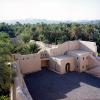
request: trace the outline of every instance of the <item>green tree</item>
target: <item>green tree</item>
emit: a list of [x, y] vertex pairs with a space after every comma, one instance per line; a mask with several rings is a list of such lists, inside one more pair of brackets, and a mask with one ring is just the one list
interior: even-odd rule
[[21, 36], [22, 40], [26, 43], [29, 42], [31, 37], [29, 33], [27, 32], [23, 32], [22, 34], [21, 32]]
[[4, 95], [0, 96], [0, 100], [9, 100], [11, 99], [7, 96], [2, 96]]
[[5, 94], [9, 92], [10, 84], [10, 79], [11, 81], [10, 77], [11, 73], [11, 69], [7, 64], [10, 60], [11, 62], [11, 51], [13, 47], [13, 46], [8, 35], [6, 34], [8, 33], [0, 32], [0, 94]]
[[28, 54], [37, 53], [40, 49], [39, 48], [36, 44], [36, 43], [32, 41], [33, 42], [29, 42], [25, 43], [22, 41], [18, 41], [14, 48], [13, 53], [19, 53], [23, 55], [24, 54]]
[[33, 53], [37, 53], [40, 49], [39, 48], [36, 44], [36, 43], [32, 41], [33, 42], [29, 42], [27, 45], [28, 49], [31, 54]]

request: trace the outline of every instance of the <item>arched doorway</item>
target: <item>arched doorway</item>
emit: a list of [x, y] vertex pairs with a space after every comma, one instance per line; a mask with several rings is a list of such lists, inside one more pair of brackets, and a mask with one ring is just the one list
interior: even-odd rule
[[43, 69], [47, 69], [49, 66], [49, 60], [41, 60], [41, 68]]
[[70, 71], [70, 63], [67, 63], [65, 67], [67, 73], [68, 72]]

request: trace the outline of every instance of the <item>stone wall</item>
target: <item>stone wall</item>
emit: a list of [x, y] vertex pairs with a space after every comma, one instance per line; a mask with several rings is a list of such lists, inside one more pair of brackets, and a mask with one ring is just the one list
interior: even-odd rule
[[41, 70], [41, 63], [40, 54], [36, 54], [38, 53], [34, 54], [30, 54], [26, 55], [15, 54], [15, 59], [16, 61], [19, 65], [20, 69], [23, 74], [31, 73], [32, 72], [36, 72]]
[[[64, 56], [64, 58], [62, 60], [60, 60], [61, 58], [59, 58], [59, 57], [57, 58], [57, 57], [55, 58], [55, 57], [51, 57], [51, 59], [50, 59], [50, 67], [49, 67], [52, 70], [60, 74], [63, 74], [66, 73], [66, 64], [69, 63], [70, 66], [69, 65], [70, 68], [69, 71], [75, 71], [75, 59], [73, 57], [67, 57], [67, 56]], [[62, 56], [63, 57], [63, 56]], [[59, 59], [58, 59], [59, 58]]]
[[58, 62], [51, 58], [50, 57], [50, 63], [49, 61], [50, 66], [49, 69], [57, 73], [62, 74], [61, 71], [61, 65], [60, 67], [61, 63], [62, 62]]
[[90, 68], [98, 66], [100, 66], [100, 59], [91, 55], [89, 55], [88, 58]]
[[68, 44], [68, 51], [73, 50], [81, 49], [80, 48], [80, 44], [78, 40], [74, 41], [69, 41]]
[[61, 73], [63, 74], [67, 72], [66, 69], [66, 64], [69, 64], [70, 66], [69, 72], [70, 71], [75, 71], [75, 61], [74, 57], [69, 57], [65, 59], [61, 62]]
[[78, 41], [70, 41], [66, 42], [62, 43], [64, 44], [60, 44], [55, 47], [51, 48], [47, 48], [47, 50], [50, 56], [57, 56], [64, 55], [67, 51], [72, 50], [80, 49], [80, 46]]
[[14, 83], [11, 88], [11, 98], [9, 99], [14, 100], [33, 100], [30, 94], [29, 93], [29, 92], [24, 81], [23, 76], [20, 71], [20, 67], [19, 66], [15, 61], [12, 65], [13, 68], [16, 69], [16, 77], [14, 79]]
[[75, 71], [83, 72], [87, 70], [89, 66], [89, 62], [88, 57], [90, 55], [94, 55], [92, 54], [94, 53], [85, 51], [79, 50], [72, 50], [74, 51], [70, 51], [69, 50], [68, 55], [74, 57], [76, 61], [76, 68], [77, 70]]
[[80, 45], [80, 49], [87, 51], [92, 51], [94, 54], [95, 57], [97, 54], [97, 47], [95, 42], [83, 41], [79, 41]]

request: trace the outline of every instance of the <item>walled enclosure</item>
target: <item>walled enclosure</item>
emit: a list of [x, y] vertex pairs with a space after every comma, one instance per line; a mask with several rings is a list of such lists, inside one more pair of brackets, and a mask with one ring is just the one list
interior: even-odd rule
[[57, 45], [54, 47], [50, 48], [46, 48], [47, 53], [48, 51], [49, 56], [58, 56], [66, 54], [67, 51], [77, 50], [81, 50], [91, 52], [93, 52], [95, 56], [97, 54], [97, 50], [96, 43], [94, 42], [85, 41], [75, 40], [76, 41], [71, 41], [65, 42], [62, 44]]
[[10, 90], [12, 90], [11, 95], [12, 93], [12, 99], [10, 100], [32, 100], [32, 99], [28, 91], [23, 78], [23, 74], [26, 74], [39, 71], [41, 70], [41, 68], [46, 66], [47, 67], [53, 71], [59, 73], [59, 74], [63, 74], [69, 71], [73, 71], [86, 72], [94, 75], [99, 77], [100, 79], [100, 58], [98, 58], [96, 57], [97, 53], [97, 49], [96, 44], [95, 42], [81, 41], [77, 40], [79, 41], [69, 41], [62, 44], [56, 45], [47, 45], [43, 43], [40, 44], [42, 44], [41, 48], [42, 50], [37, 53], [33, 54], [23, 55], [19, 54], [15, 54], [13, 55], [15, 62], [13, 63], [17, 66], [15, 68], [14, 64], [13, 66], [17, 71], [17, 75], [14, 81], [14, 85], [12, 89]]
[[[53, 45], [47, 45], [43, 43], [40, 43], [40, 45], [42, 44], [41, 48], [42, 48], [39, 52], [35, 54], [31, 54], [25, 55], [15, 54], [15, 58], [17, 63], [20, 65], [20, 69], [23, 74], [31, 73], [32, 72], [36, 72], [40, 70], [41, 70], [42, 67], [47, 67], [57, 72], [62, 74], [62, 73], [66, 72], [65, 65], [66, 67], [66, 63], [70, 62], [70, 71], [86, 71], [89, 66], [88, 67], [89, 63], [88, 65], [89, 61], [89, 59], [87, 59], [87, 56], [93, 54], [91, 55], [96, 55], [97, 53], [97, 48], [95, 43], [93, 42], [83, 41], [75, 40], [77, 41], [72, 41], [64, 42], [63, 44], [55, 45], [51, 46]], [[60, 56], [64, 59], [60, 60], [59, 59]], [[79, 51], [76, 53], [75, 49]], [[64, 56], [65, 55], [66, 57], [65, 58], [63, 57], [61, 56]], [[84, 51], [86, 53], [81, 53]], [[77, 57], [79, 58], [77, 61]], [[66, 56], [70, 56], [71, 57], [68, 57]], [[83, 60], [84, 57], [84, 62]], [[88, 45], [89, 43], [89, 47]]]
[[77, 41], [69, 41], [67, 42], [62, 43], [64, 44], [60, 44], [54, 47], [50, 48], [46, 48], [47, 51], [49, 55], [49, 56], [53, 57], [51, 56], [60, 56], [66, 54], [67, 51], [79, 49], [80, 47], [80, 43]]
[[[69, 56], [73, 57], [74, 61], [75, 61], [74, 64], [74, 66], [72, 66], [72, 64], [71, 65], [71, 69], [72, 68], [76, 71], [82, 72], [87, 70], [89, 66], [89, 60], [86, 58], [90, 55], [96, 55], [97, 51], [97, 48], [95, 43], [94, 42], [82, 41], [70, 41], [66, 42], [62, 43], [64, 44], [60, 44], [52, 48], [47, 48], [47, 50], [52, 59], [51, 61], [50, 59], [50, 69], [57, 71], [58, 70], [58, 73], [63, 73], [67, 71], [63, 70], [63, 72], [59, 71], [60, 70], [63, 68], [61, 67], [65, 65], [58, 60], [53, 57], [57, 57], [56, 58], [59, 56], [66, 55], [66, 58], [69, 54]], [[69, 60], [67, 58], [65, 62], [68, 62]], [[75, 51], [76, 50], [79, 52], [75, 53]], [[73, 61], [70, 61], [71, 64], [72, 62], [73, 64]], [[64, 60], [61, 61], [64, 62]], [[89, 47], [88, 45], [89, 43]], [[78, 60], [77, 58], [78, 56]], [[57, 68], [58, 65], [58, 69]]]

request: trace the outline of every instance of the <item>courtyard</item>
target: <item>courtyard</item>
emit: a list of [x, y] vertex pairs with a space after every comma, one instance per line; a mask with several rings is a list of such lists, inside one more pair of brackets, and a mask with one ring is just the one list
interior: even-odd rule
[[35, 73], [33, 73], [26, 75], [25, 75], [24, 79], [28, 89], [31, 95], [34, 100], [100, 100], [100, 79], [86, 73], [71, 72], [61, 75], [46, 69], [43, 70]]

